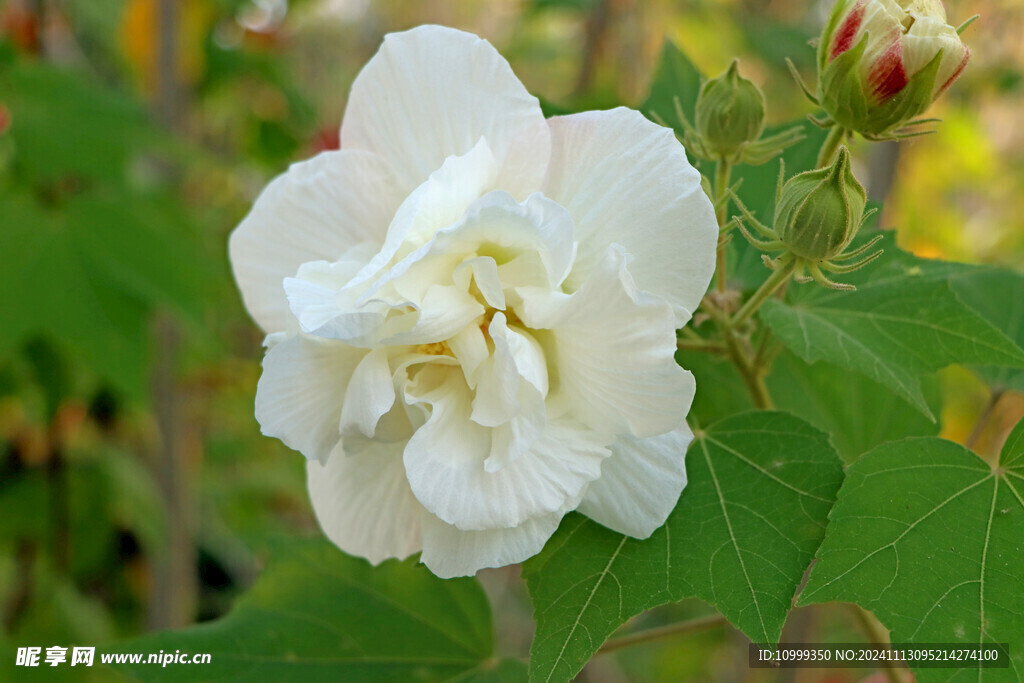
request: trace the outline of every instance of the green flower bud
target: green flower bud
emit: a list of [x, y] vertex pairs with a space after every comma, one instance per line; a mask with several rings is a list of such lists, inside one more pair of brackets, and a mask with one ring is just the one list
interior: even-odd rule
[[747, 144], [757, 140], [762, 130], [765, 114], [765, 100], [760, 90], [753, 82], [740, 76], [738, 72], [738, 61], [734, 60], [723, 74], [704, 83], [699, 93], [696, 105], [695, 124], [697, 132], [706, 150], [714, 157], [732, 158]]
[[825, 261], [841, 254], [854, 238], [861, 223], [866, 203], [866, 192], [852, 173], [849, 152], [843, 146], [831, 166], [798, 174], [785, 183], [775, 209], [774, 226], [778, 238], [795, 255], [814, 262]]

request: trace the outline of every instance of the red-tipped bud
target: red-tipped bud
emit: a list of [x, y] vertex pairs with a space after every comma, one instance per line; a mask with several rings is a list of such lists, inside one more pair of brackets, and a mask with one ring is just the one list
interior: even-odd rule
[[956, 29], [947, 23], [942, 0], [839, 0], [833, 10], [818, 46], [819, 100], [831, 117], [845, 127], [869, 135], [884, 135], [922, 113], [962, 72], [971, 52], [961, 41]]

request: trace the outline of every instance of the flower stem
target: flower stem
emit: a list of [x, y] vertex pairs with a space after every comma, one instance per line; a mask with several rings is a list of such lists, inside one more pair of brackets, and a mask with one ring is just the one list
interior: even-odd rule
[[842, 126], [836, 124], [830, 129], [826, 138], [821, 147], [817, 161], [817, 168], [821, 168], [830, 163], [847, 132]]
[[[858, 605], [852, 604], [850, 606], [858, 623], [873, 645], [881, 647], [888, 647], [889, 643], [888, 635], [874, 617]], [[895, 662], [887, 659], [881, 659], [883, 672], [890, 683], [905, 683]]]
[[992, 391], [988, 400], [977, 420], [971, 432], [965, 440], [963, 444], [966, 448], [973, 450], [978, 441], [993, 417], [997, 406], [1006, 391], [1001, 389], [997, 389]]
[[[730, 161], [723, 157], [716, 162], [714, 185], [714, 189], [716, 204], [716, 218], [720, 230], [725, 226], [728, 220], [728, 208], [729, 202], [727, 195], [731, 179], [732, 165]], [[719, 235], [716, 259], [716, 289], [721, 292], [726, 290], [726, 266], [725, 247], [728, 239], [727, 235]]]
[[609, 640], [598, 650], [597, 654], [601, 654], [637, 644], [656, 640], [680, 634], [697, 632], [729, 623], [722, 615], [714, 614], [706, 616], [633, 633]]
[[687, 338], [685, 339], [677, 339], [677, 349], [682, 350], [695, 350], [710, 353], [714, 353], [725, 354], [727, 351], [725, 347], [718, 343], [708, 340]]
[[772, 274], [761, 286], [743, 305], [731, 320], [731, 324], [734, 328], [746, 320], [758, 310], [761, 305], [787, 281], [794, 270], [796, 265], [796, 259], [791, 258], [788, 262], [777, 267]]
[[730, 358], [740, 374], [750, 394], [754, 404], [758, 409], [769, 410], [775, 407], [766, 386], [761, 369], [755, 366], [743, 350], [738, 339], [733, 330], [726, 330], [725, 337]]

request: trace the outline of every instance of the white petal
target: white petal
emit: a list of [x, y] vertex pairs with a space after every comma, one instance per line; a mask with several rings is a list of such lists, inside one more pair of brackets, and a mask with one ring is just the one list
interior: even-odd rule
[[471, 295], [453, 286], [434, 285], [427, 290], [419, 309], [416, 313], [416, 322], [411, 328], [390, 335], [381, 340], [382, 345], [406, 345], [427, 344], [445, 341], [486, 312], [484, 307]]
[[255, 414], [264, 435], [278, 438], [291, 448], [299, 451], [309, 459], [325, 460], [340, 439], [339, 423], [346, 387], [353, 372], [366, 352], [340, 343], [301, 335], [297, 335], [279, 342], [269, 349], [263, 361], [263, 373], [258, 383], [255, 404]]
[[[489, 258], [497, 266], [494, 273], [480, 272], [478, 286], [488, 289], [486, 300], [504, 304], [501, 287], [509, 284], [504, 278], [511, 275], [514, 283], [544, 284], [556, 288], [568, 274], [575, 253], [572, 220], [568, 213], [554, 202], [538, 194], [531, 195], [525, 202], [519, 203], [509, 193], [499, 190], [490, 192], [470, 203], [463, 217], [464, 197], [459, 198], [457, 212], [447, 213], [443, 220], [450, 220], [458, 212], [460, 219], [432, 234], [425, 231], [414, 239], [407, 236], [417, 232], [413, 227], [406, 232], [396, 229], [405, 205], [392, 225], [387, 244], [350, 283], [349, 287], [374, 280], [358, 299], [360, 303], [375, 300], [384, 301], [396, 306], [407, 302], [418, 306], [426, 289], [435, 284], [452, 280], [466, 291], [469, 282], [464, 271], [458, 272], [466, 256]], [[529, 255], [542, 264], [542, 277], [529, 277], [537, 271], [527, 267], [523, 273], [509, 272], [505, 267], [523, 255]], [[391, 267], [386, 266], [395, 255], [402, 258]], [[412, 248], [422, 240], [428, 241]]]
[[573, 416], [595, 431], [613, 434], [629, 432], [638, 437], [654, 436], [675, 429], [683, 422], [693, 399], [695, 387], [692, 375], [678, 366], [674, 359], [676, 345], [674, 317], [670, 306], [660, 298], [637, 290], [626, 267], [627, 258], [619, 246], [613, 245], [585, 284], [572, 296], [530, 287], [518, 290], [523, 298], [520, 315], [527, 328], [552, 330], [542, 339], [549, 365], [557, 369], [557, 402], [564, 403]]
[[365, 152], [342, 151], [323, 153], [307, 161], [292, 165], [287, 172], [273, 180], [262, 192], [248, 215], [231, 234], [229, 248], [231, 264], [247, 309], [265, 332], [295, 331], [297, 326], [289, 310], [282, 287], [283, 278], [294, 276], [301, 263], [319, 260], [334, 261], [351, 247], [364, 242], [382, 243], [389, 223], [401, 200], [387, 166], [381, 158]]
[[549, 387], [546, 361], [542, 347], [527, 330], [517, 325], [508, 326], [504, 314], [496, 314], [488, 328], [495, 346], [495, 354], [509, 358], [512, 362], [511, 368], [542, 396], [547, 394]]
[[468, 325], [447, 341], [463, 372], [467, 385], [471, 388], [476, 388], [476, 381], [475, 376], [482, 365], [489, 357], [490, 353], [486, 340], [481, 329], [475, 325]]
[[455, 268], [452, 277], [459, 287], [468, 290], [471, 277], [487, 304], [498, 310], [503, 310], [507, 307], [496, 262], [493, 257], [483, 256], [468, 259]]
[[429, 514], [424, 515], [422, 528], [423, 532], [423, 550], [421, 561], [436, 575], [442, 578], [473, 575], [481, 568], [499, 567], [524, 561], [540, 552], [547, 541], [557, 528], [564, 513], [558, 512], [527, 520], [513, 528], [472, 531], [465, 531], [449, 525]]
[[[490, 427], [503, 424], [519, 413], [520, 406], [518, 400], [519, 388], [522, 378], [516, 367], [516, 360], [511, 350], [510, 338], [520, 340], [523, 347], [530, 347], [530, 341], [526, 337], [508, 329], [505, 315], [499, 312], [495, 314], [488, 329], [495, 346], [493, 354], [481, 367], [478, 378], [471, 419], [479, 424]], [[539, 354], [543, 362], [543, 353], [534, 340], [532, 351]], [[525, 348], [521, 353], [527, 352]]]
[[373, 438], [379, 419], [391, 410], [395, 399], [394, 387], [386, 350], [376, 348], [366, 355], [356, 368], [349, 382], [340, 419], [340, 430], [343, 435], [351, 428], [358, 429], [364, 436]]
[[555, 202], [540, 194], [533, 194], [521, 203], [505, 191], [498, 190], [488, 193], [470, 206], [463, 220], [438, 234], [432, 250], [438, 252], [457, 252], [478, 251], [494, 258], [497, 264], [503, 265], [523, 252], [536, 253], [547, 272], [547, 282], [550, 287], [558, 287], [568, 275], [575, 255], [573, 220], [569, 213]]
[[[484, 426], [495, 427], [523, 414], [525, 408], [522, 398], [531, 403], [542, 401], [548, 390], [547, 368], [543, 350], [534, 338], [525, 330], [514, 326], [509, 329], [504, 313], [497, 312], [487, 329], [495, 347], [492, 356], [482, 364], [476, 377], [477, 383], [471, 419]], [[520, 396], [525, 391], [526, 397]]]
[[537, 391], [527, 385], [521, 385], [519, 396], [519, 402], [522, 409], [520, 413], [504, 424], [492, 428], [490, 454], [484, 462], [484, 470], [488, 473], [496, 473], [506, 468], [519, 457], [525, 454], [536, 444], [546, 428], [546, 418], [544, 402]]
[[[491, 450], [490, 430], [471, 421], [471, 394], [458, 370], [450, 367], [446, 376], [436, 387], [418, 394], [415, 388], [409, 389], [411, 399], [432, 405], [430, 417], [411, 438], [404, 454], [407, 475], [415, 495], [426, 508], [445, 522], [466, 530], [474, 530], [512, 527], [528, 519], [559, 510], [567, 500], [578, 495], [584, 486], [599, 475], [601, 460], [609, 454], [602, 443], [594, 442], [589, 432], [569, 423], [551, 422], [530, 449], [498, 472], [488, 473], [483, 465]], [[422, 368], [416, 380], [428, 372], [435, 368]]]
[[335, 263], [320, 261], [304, 263], [294, 278], [284, 278], [283, 287], [291, 310], [303, 331], [325, 338], [343, 340], [353, 345], [366, 346], [368, 338], [375, 329], [384, 322], [388, 307], [380, 302], [359, 303], [359, 298], [363, 287], [346, 287], [347, 282], [356, 274], [365, 262], [345, 258]]
[[323, 465], [311, 460], [307, 465], [307, 478], [311, 501], [318, 521], [326, 536], [345, 552], [363, 557], [376, 564], [390, 558], [405, 558], [421, 549], [421, 519], [428, 516], [412, 494], [406, 479], [401, 457], [403, 442], [355, 455], [346, 454], [340, 445]]
[[622, 244], [635, 259], [631, 267], [638, 287], [666, 298], [677, 310], [677, 327], [681, 327], [703, 297], [714, 270], [718, 230], [712, 205], [700, 187], [700, 175], [688, 162], [683, 149], [670, 130], [651, 123], [636, 111], [620, 108], [608, 111], [595, 111], [550, 119], [552, 146], [550, 172], [543, 193], [568, 209], [575, 222], [579, 252], [566, 286], [578, 288], [600, 262], [609, 243]]
[[925, 67], [941, 49], [943, 54], [933, 87], [932, 97], [937, 96], [959, 73], [964, 67], [969, 56], [969, 50], [962, 43], [959, 36], [953, 28], [940, 19], [931, 17], [917, 17], [914, 23], [903, 39], [903, 59], [907, 75], [912, 76]]
[[513, 73], [506, 60], [486, 41], [465, 32], [437, 26], [422, 26], [411, 30], [386, 36], [383, 45], [354, 81], [341, 130], [341, 148], [373, 150], [389, 161], [406, 193], [420, 184], [450, 156], [466, 154], [481, 138], [486, 139], [503, 169], [498, 185], [521, 198], [539, 188], [550, 153], [550, 136], [537, 99], [529, 94]]
[[[377, 279], [365, 296], [372, 295], [385, 284], [397, 279], [430, 252], [428, 242], [438, 230], [451, 226], [463, 216], [469, 206], [494, 184], [498, 171], [498, 163], [485, 139], [481, 138], [466, 154], [446, 158], [440, 168], [435, 171], [402, 202], [389, 225], [383, 246], [352, 281], [350, 286]], [[399, 262], [381, 275], [382, 271], [398, 256]]]
[[643, 439], [626, 436], [620, 438], [611, 446], [612, 454], [603, 464], [600, 478], [588, 486], [578, 511], [610, 529], [636, 538], [645, 539], [663, 524], [675, 506], [687, 480], [684, 461], [686, 450], [694, 436], [685, 424], [673, 432]]

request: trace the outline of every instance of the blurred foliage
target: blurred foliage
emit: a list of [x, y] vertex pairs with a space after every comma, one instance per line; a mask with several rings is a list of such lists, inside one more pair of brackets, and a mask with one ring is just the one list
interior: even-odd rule
[[[722, 71], [734, 55], [766, 94], [771, 124], [800, 120], [807, 112], [782, 61], [789, 56], [805, 74], [814, 69], [810, 41], [820, 26], [827, 1], [550, 0], [420, 3], [397, 0], [186, 0], [173, 3], [174, 27], [165, 25], [161, 0], [0, 0], [0, 444], [0, 680], [15, 680], [8, 654], [18, 645], [100, 645], [175, 622], [154, 621], [155, 580], [178, 524], [194, 552], [191, 621], [221, 618], [258, 573], [276, 539], [314, 532], [301, 457], [259, 434], [251, 403], [259, 375], [260, 337], [241, 307], [226, 260], [226, 238], [266, 181], [293, 161], [335, 146], [349, 84], [387, 32], [430, 21], [472, 30], [494, 42], [551, 114], [629, 103], [674, 125], [673, 92], [660, 90], [656, 64], [673, 66], [672, 80]], [[885, 203], [882, 226], [899, 228], [899, 245], [915, 253], [1019, 267], [1024, 263], [1024, 193], [1024, 128], [1019, 125], [1024, 98], [1024, 11], [1013, 1], [948, 2], [950, 17], [983, 14], [967, 36], [976, 40], [972, 64], [940, 107], [939, 133], [903, 145], [896, 156], [859, 142], [857, 171]], [[738, 639], [722, 628], [593, 660], [591, 680], [717, 680], [734, 677]], [[820, 367], [799, 365], [786, 353], [769, 380], [785, 406], [838, 435], [834, 445], [847, 458], [892, 435], [892, 424], [862, 425], [854, 412], [840, 425], [814, 421], [815, 396], [859, 396], [877, 389], [866, 378], [839, 388]], [[964, 439], [990, 394], [970, 373], [954, 368], [924, 392], [947, 437]], [[704, 361], [695, 415], [730, 414], [748, 408], [731, 372]], [[160, 453], [166, 392], [176, 397], [179, 484], [191, 521], [174, 519]], [[990, 433], [978, 442], [992, 452], [1024, 409], [1019, 373], [989, 377], [1008, 390]], [[833, 604], [800, 609], [794, 626], [821, 631], [820, 640], [855, 640]], [[740, 170], [742, 195], [761, 216], [772, 206], [753, 204], [775, 181], [776, 165]], [[753, 252], [736, 243], [729, 254], [740, 289], [755, 287], [767, 274]], [[659, 625], [708, 611], [695, 600], [647, 612], [628, 628]], [[903, 433], [933, 434], [938, 427], [887, 395]], [[964, 281], [957, 294], [1002, 329], [999, 319]], [[812, 164], [796, 148], [786, 154], [791, 172]], [[155, 320], [169, 321], [180, 343], [170, 345]], [[831, 681], [855, 680], [847, 670], [820, 673]], [[894, 170], [896, 181], [879, 196], [880, 178]], [[1016, 317], [1022, 299], [1007, 289], [1007, 302]], [[161, 62], [161, 42], [174, 46], [171, 64]], [[775, 672], [752, 672], [750, 680], [774, 680]]]

